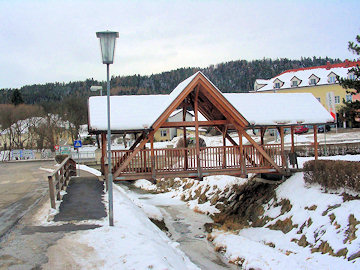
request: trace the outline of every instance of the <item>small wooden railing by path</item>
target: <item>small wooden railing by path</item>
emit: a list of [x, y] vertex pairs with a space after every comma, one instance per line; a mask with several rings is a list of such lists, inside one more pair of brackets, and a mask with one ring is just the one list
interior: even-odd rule
[[61, 191], [66, 190], [67, 187], [69, 183], [71, 175], [72, 176], [76, 176], [76, 162], [72, 159], [68, 156], [52, 174], [48, 176], [49, 190], [51, 206], [51, 208], [56, 208], [56, 200], [61, 200], [62, 196]]
[[[159, 177], [176, 176], [196, 176], [198, 168], [195, 148], [168, 148], [164, 149], [154, 149], [153, 162], [151, 156], [151, 149], [143, 149], [139, 151], [121, 173], [117, 180], [130, 180], [139, 177], [154, 177], [155, 175]], [[217, 174], [229, 174], [233, 175], [250, 173], [274, 172], [274, 169], [268, 161], [264, 159], [257, 149], [251, 145], [243, 145], [243, 155], [240, 155], [241, 146], [227, 146], [205, 147], [200, 147], [200, 166], [202, 175]], [[262, 146], [265, 151], [275, 162], [280, 167], [285, 167], [281, 153], [281, 144], [271, 144]], [[112, 150], [112, 167], [114, 172], [132, 152], [132, 150]]]

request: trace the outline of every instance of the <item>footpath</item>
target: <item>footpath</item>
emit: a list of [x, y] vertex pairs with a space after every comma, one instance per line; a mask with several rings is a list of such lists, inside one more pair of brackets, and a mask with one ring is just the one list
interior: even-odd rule
[[[38, 220], [43, 213], [38, 213], [41, 208], [49, 209], [49, 197], [45, 194], [38, 205], [22, 218], [14, 228], [0, 239], [0, 270], [7, 269], [42, 269], [42, 265], [48, 262], [47, 252], [49, 247], [54, 244], [68, 233], [81, 230], [89, 230], [100, 227], [100, 225], [89, 222], [99, 220], [106, 217], [106, 210], [102, 198], [104, 194], [103, 187], [103, 182], [100, 182], [97, 177], [83, 170], [80, 177], [75, 177], [71, 179], [67, 192], [64, 196], [58, 212], [54, 217], [52, 224], [38, 225]], [[87, 222], [83, 224], [78, 223], [83, 221]], [[68, 268], [72, 270], [77, 268]]]

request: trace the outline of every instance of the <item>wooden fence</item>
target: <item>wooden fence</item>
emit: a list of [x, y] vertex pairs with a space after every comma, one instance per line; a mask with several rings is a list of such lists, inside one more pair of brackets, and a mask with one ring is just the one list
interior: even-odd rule
[[[353, 143], [349, 142], [351, 143], [347, 143], [325, 144], [318, 144], [318, 155], [321, 156], [325, 156], [344, 155], [349, 154], [353, 155], [356, 154], [360, 154], [360, 144], [359, 142]], [[299, 145], [295, 147], [295, 151], [297, 155], [303, 157], [314, 156], [314, 145], [312, 144], [310, 145]]]
[[72, 176], [76, 176], [76, 162], [72, 159], [68, 156], [52, 174], [48, 176], [49, 190], [51, 206], [51, 208], [56, 208], [56, 200], [61, 200], [62, 196], [61, 191], [66, 190], [67, 187], [69, 183], [71, 175]]

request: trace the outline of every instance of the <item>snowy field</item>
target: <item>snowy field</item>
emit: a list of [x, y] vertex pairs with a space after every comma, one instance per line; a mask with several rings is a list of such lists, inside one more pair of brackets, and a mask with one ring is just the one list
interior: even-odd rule
[[[307, 185], [303, 179], [303, 173], [297, 173], [276, 188], [276, 198], [263, 205], [264, 209], [263, 217], [269, 220], [264, 227], [250, 227], [234, 231], [213, 230], [210, 237], [217, 249], [222, 251], [229, 261], [241, 265], [243, 269], [311, 269], [360, 269], [360, 233], [360, 199], [344, 199], [343, 190], [335, 190], [326, 194], [319, 185]], [[109, 227], [107, 219], [96, 221], [87, 221], [88, 224], [98, 224], [102, 227], [92, 230], [78, 231], [68, 234], [48, 250], [49, 261], [43, 269], [66, 269], [65, 265], [74, 264], [76, 269], [199, 269], [179, 248], [179, 244], [171, 240], [155, 225], [149, 219], [163, 220], [163, 215], [158, 208], [132, 197], [121, 187], [114, 185], [114, 213], [115, 227]], [[194, 180], [188, 189], [182, 187], [167, 193], [153, 196], [153, 200], [159, 200], [168, 205], [181, 203], [183, 197], [194, 197], [198, 189], [210, 196], [218, 191], [227, 193], [236, 185], [246, 184], [247, 179], [228, 176], [209, 176], [201, 182]], [[219, 211], [208, 202], [202, 203], [197, 199], [191, 199], [186, 203], [191, 209], [211, 215]], [[37, 217], [38, 223], [44, 226], [56, 225], [50, 219], [57, 211], [50, 211], [47, 203]], [[270, 228], [276, 224], [291, 219], [292, 229], [287, 232]], [[146, 180], [138, 180], [135, 185], [146, 190], [156, 190], [155, 186]], [[360, 155], [327, 157], [333, 159], [360, 161]], [[289, 200], [291, 208], [283, 213], [279, 202]], [[99, 175], [97, 171], [82, 165], [81, 169]], [[301, 164], [312, 158], [300, 158]], [[57, 259], [59, 253], [63, 254], [61, 262]], [[360, 196], [355, 191], [350, 194]], [[107, 193], [103, 200], [107, 203]]]
[[[229, 261], [242, 265], [243, 269], [326, 269], [360, 269], [360, 199], [349, 199], [343, 196], [343, 191], [355, 197], [360, 195], [355, 191], [340, 189], [327, 193], [318, 185], [309, 185], [304, 182], [302, 173], [297, 173], [275, 189], [276, 197], [262, 207], [266, 210], [261, 217], [269, 221], [262, 227], [250, 227], [235, 231], [214, 230], [209, 237], [217, 248], [222, 251]], [[247, 180], [241, 178], [226, 176], [211, 176], [206, 178], [201, 182], [189, 178], [184, 185], [174, 189], [170, 192], [172, 199], [186, 199], [189, 207], [199, 212], [206, 213], [210, 215], [218, 212], [217, 208], [209, 202], [216, 196], [226, 197], [232, 186], [245, 184]], [[360, 161], [360, 155], [326, 157], [323, 159]], [[144, 189], [154, 190], [155, 186], [144, 180], [138, 180], [136, 185]], [[290, 231], [283, 231], [275, 225], [289, 223]], [[287, 211], [283, 211], [281, 202], [288, 201], [291, 208]], [[204, 194], [208, 198], [205, 203], [200, 201], [199, 194]], [[301, 164], [311, 159], [313, 158], [301, 158]], [[217, 193], [220, 189], [225, 194]]]

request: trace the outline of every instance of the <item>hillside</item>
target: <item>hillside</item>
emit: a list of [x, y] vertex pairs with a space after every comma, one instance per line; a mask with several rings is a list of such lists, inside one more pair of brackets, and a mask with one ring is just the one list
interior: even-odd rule
[[[254, 81], [258, 78], [268, 79], [286, 70], [296, 68], [323, 65], [328, 61], [331, 63], [337, 63], [342, 61], [340, 59], [303, 57], [299, 60], [293, 60], [285, 58], [277, 59], [266, 59], [249, 61], [245, 60], [239, 60], [222, 63], [204, 68], [188, 67], [151, 75], [113, 76], [111, 82], [112, 94], [119, 95], [154, 94], [162, 94], [169, 93], [180, 82], [193, 74], [196, 70], [201, 70], [218, 88], [224, 92], [247, 92], [253, 89]], [[105, 81], [100, 82], [92, 79], [81, 81], [62, 83], [58, 82], [54, 83], [27, 85], [19, 89], [26, 104], [45, 104], [49, 102], [56, 103], [62, 101], [64, 97], [71, 95], [85, 99], [92, 94], [89, 90], [90, 86], [102, 84], [105, 90]], [[0, 103], [9, 103], [13, 89], [0, 89]]]

